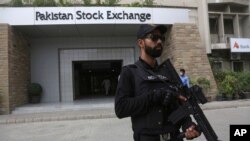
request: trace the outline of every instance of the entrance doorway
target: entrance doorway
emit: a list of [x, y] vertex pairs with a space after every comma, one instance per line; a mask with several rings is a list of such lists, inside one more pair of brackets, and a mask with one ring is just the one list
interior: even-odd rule
[[73, 61], [73, 80], [74, 96], [74, 100], [76, 100], [86, 98], [99, 97], [114, 96], [118, 80], [118, 77], [120, 73], [122, 65], [122, 60], [102, 60], [98, 61]]

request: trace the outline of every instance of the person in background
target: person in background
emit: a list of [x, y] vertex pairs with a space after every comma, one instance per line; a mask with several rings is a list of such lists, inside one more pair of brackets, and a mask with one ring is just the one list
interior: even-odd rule
[[110, 80], [106, 77], [105, 78], [102, 83], [102, 85], [105, 91], [105, 95], [109, 95], [111, 84]]
[[189, 78], [188, 77], [185, 73], [185, 69], [181, 68], [183, 69], [180, 69], [180, 77], [184, 86], [188, 86], [186, 87], [190, 88]]

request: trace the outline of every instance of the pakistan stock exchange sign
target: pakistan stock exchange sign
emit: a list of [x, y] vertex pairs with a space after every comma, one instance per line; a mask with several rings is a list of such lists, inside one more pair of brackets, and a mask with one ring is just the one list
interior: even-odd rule
[[65, 9], [61, 10], [55, 9], [47, 10], [49, 9], [42, 9], [35, 11], [35, 20], [36, 24], [57, 23], [57, 24], [64, 23], [72, 24], [74, 23], [79, 24], [83, 23], [82, 24], [86, 23], [87, 24], [94, 23], [98, 24], [104, 23], [102, 24], [109, 23], [126, 23], [126, 21], [130, 23], [137, 23], [150, 22], [152, 19], [152, 12], [148, 11], [147, 12], [138, 10], [139, 11], [135, 11], [126, 9], [102, 8], [93, 8], [87, 7], [89, 8], [83, 8], [69, 9], [69, 11], [65, 11]]
[[0, 8], [0, 12], [1, 14], [0, 19], [0, 23], [7, 23], [11, 25], [47, 25], [70, 24], [142, 24], [146, 23], [155, 24], [164, 24], [185, 23], [189, 23], [188, 9], [178, 8], [146, 8], [124, 7], [38, 7], [16, 8]]

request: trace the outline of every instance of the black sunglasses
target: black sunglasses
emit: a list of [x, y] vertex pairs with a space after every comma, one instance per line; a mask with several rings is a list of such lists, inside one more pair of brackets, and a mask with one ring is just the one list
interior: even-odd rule
[[149, 34], [145, 36], [145, 38], [149, 38], [153, 41], [155, 42], [159, 40], [159, 39], [164, 42], [165, 40], [165, 36], [160, 35], [156, 34]]

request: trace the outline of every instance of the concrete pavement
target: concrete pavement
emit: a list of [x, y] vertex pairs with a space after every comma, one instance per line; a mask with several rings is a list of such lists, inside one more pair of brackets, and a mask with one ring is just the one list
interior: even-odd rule
[[[73, 103], [63, 104], [60, 103], [56, 104], [42, 104], [28, 105], [21, 107], [17, 108], [12, 114], [8, 115], [0, 115], [0, 124], [26, 123], [33, 122], [56, 121], [69, 120], [92, 119], [112, 118], [116, 117], [114, 111], [113, 97], [109, 98], [103, 99], [95, 99], [77, 102]], [[223, 101], [215, 101], [204, 104], [206, 105], [201, 105], [202, 110], [207, 110], [227, 108], [246, 107], [250, 106], [250, 99], [244, 99], [246, 100]]]
[[[117, 118], [104, 118], [100, 119], [93, 119], [73, 120], [53, 121], [37, 122], [14, 124], [0, 124], [0, 140], [3, 141], [133, 141], [133, 135], [131, 127], [131, 123], [130, 118], [119, 119]], [[236, 124], [245, 125], [250, 123], [250, 107], [238, 107], [236, 108], [228, 108], [208, 110], [204, 110], [204, 113], [209, 121], [211, 125], [221, 141], [229, 141], [229, 133], [230, 125]], [[201, 135], [200, 137], [191, 141], [206, 141], [204, 135]]]

